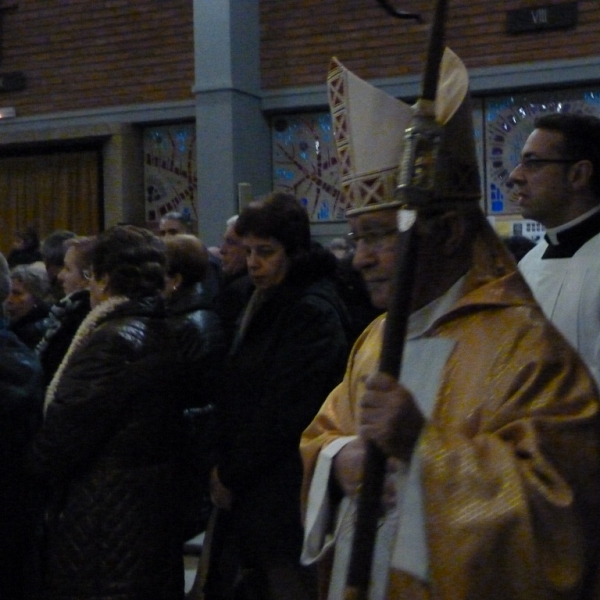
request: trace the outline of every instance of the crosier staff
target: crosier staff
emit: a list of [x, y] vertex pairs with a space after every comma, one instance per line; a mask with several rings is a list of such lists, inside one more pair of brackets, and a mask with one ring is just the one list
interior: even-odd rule
[[[435, 120], [434, 105], [444, 45], [444, 34], [448, 0], [437, 0], [433, 22], [430, 33], [426, 67], [423, 79], [421, 96], [415, 107], [415, 114], [405, 134], [405, 147], [396, 194], [407, 207], [418, 209], [430, 205], [434, 195], [437, 159], [442, 137], [442, 129]], [[385, 474], [386, 456], [374, 443], [368, 443], [365, 457], [363, 482], [358, 500], [356, 524], [345, 591], [346, 600], [367, 600]], [[400, 209], [398, 226], [402, 233], [399, 237], [396, 253], [396, 267], [379, 363], [379, 371], [398, 379], [401, 367], [408, 320], [411, 310], [414, 269], [418, 249], [417, 238], [413, 230], [417, 217], [416, 210]]]

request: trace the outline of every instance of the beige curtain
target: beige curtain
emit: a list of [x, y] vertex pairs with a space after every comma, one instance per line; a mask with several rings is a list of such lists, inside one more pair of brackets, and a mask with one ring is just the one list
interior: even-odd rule
[[0, 158], [0, 251], [7, 254], [14, 241], [15, 233], [30, 225], [35, 227], [41, 239], [56, 229], [68, 229], [80, 235], [90, 235], [98, 233], [100, 224], [100, 183], [101, 153], [98, 149], [29, 156], [17, 156]]

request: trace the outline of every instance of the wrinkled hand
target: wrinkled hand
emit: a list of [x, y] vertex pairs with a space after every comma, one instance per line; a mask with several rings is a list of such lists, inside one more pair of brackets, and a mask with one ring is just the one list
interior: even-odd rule
[[357, 438], [344, 446], [333, 459], [333, 468], [335, 479], [345, 495], [354, 498], [357, 494], [363, 478], [363, 470], [366, 447], [364, 440]]
[[212, 504], [218, 508], [228, 510], [231, 508], [233, 497], [232, 492], [222, 484], [218, 476], [218, 470], [215, 466], [210, 473], [209, 491]]
[[[346, 496], [354, 499], [358, 496], [362, 482], [363, 471], [366, 448], [366, 443], [361, 438], [357, 438], [344, 446], [333, 459], [333, 470], [336, 481]], [[395, 475], [400, 466], [400, 459], [389, 457], [386, 464], [386, 474], [382, 497], [382, 506], [383, 512], [394, 509], [396, 503], [396, 479]]]
[[424, 423], [424, 418], [416, 405], [410, 392], [389, 375], [382, 373], [377, 373], [368, 377], [366, 381], [366, 391], [361, 401], [361, 421], [359, 427], [360, 436], [365, 440], [375, 442], [386, 455], [409, 461]]

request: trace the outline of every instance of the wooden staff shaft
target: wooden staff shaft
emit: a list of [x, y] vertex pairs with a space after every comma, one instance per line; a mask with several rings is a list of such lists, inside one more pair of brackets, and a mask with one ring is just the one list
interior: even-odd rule
[[[379, 517], [381, 513], [381, 500], [385, 476], [386, 456], [372, 443], [368, 443], [364, 466], [364, 477], [362, 487], [358, 500], [356, 524], [346, 584], [345, 595], [346, 600], [367, 600]], [[398, 379], [400, 373], [408, 320], [411, 310], [414, 281], [414, 267], [416, 263], [418, 250], [414, 226], [399, 236], [396, 267], [393, 287], [389, 304], [379, 366], [379, 370]], [[448, 0], [437, 0], [433, 24], [430, 33], [426, 67], [423, 79], [422, 98], [431, 102], [435, 99], [444, 47], [444, 34]], [[414, 193], [422, 197], [417, 189], [408, 182], [400, 182], [408, 184], [408, 189], [414, 189]], [[415, 160], [420, 158], [413, 153]]]

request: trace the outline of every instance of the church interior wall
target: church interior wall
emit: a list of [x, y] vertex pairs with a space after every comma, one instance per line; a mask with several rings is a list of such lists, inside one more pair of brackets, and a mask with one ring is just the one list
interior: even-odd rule
[[[143, 144], [144, 130], [157, 124], [192, 123], [199, 113], [194, 98], [194, 16], [190, 0], [118, 2], [95, 4], [92, 10], [87, 0], [22, 0], [9, 10], [2, 11], [3, 37], [0, 46], [0, 73], [23, 72], [27, 83], [24, 90], [0, 93], [0, 107], [13, 107], [17, 117], [0, 120], [0, 147], [4, 151], [22, 143], [34, 145], [57, 139], [66, 141], [96, 136], [102, 137], [104, 161], [104, 225], [127, 221], [145, 223]], [[278, 117], [306, 113], [318, 115], [327, 110], [325, 79], [330, 56], [335, 55], [354, 71], [397, 97], [409, 100], [418, 95], [432, 2], [416, 0], [406, 7], [421, 13], [425, 24], [393, 19], [373, 0], [341, 2], [258, 0], [260, 12], [260, 105], [274, 137], [273, 124]], [[596, 91], [600, 78], [600, 55], [597, 48], [600, 13], [596, 1], [578, 1], [579, 20], [575, 30], [553, 30], [515, 35], [506, 33], [506, 11], [519, 8], [534, 8], [540, 3], [528, 0], [493, 3], [482, 0], [457, 0], [450, 2], [447, 41], [469, 67], [472, 93], [484, 108], [487, 99], [569, 89]], [[314, 219], [313, 230], [324, 240], [345, 231], [343, 219]], [[258, 157], [235, 157], [250, 169]], [[273, 147], [263, 164], [272, 164], [276, 183]], [[243, 153], [250, 144], [245, 139]]]

